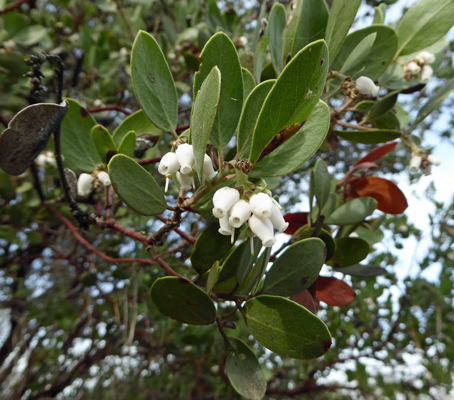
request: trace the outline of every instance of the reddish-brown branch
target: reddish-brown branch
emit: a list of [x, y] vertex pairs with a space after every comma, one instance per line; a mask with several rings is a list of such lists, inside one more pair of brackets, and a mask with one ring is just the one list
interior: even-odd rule
[[159, 162], [162, 158], [162, 156], [159, 156], [154, 158], [143, 160], [138, 161], [138, 164], [144, 166], [142, 165], [146, 165], [153, 164]]
[[125, 262], [129, 263], [136, 262], [143, 264], [156, 264], [155, 260], [149, 259], [127, 258], [113, 258], [108, 256], [99, 250], [85, 239], [81, 236], [76, 227], [67, 219], [62, 215], [52, 208], [48, 207], [49, 210], [58, 218], [69, 228], [76, 239], [86, 248], [102, 258], [107, 261], [113, 263], [123, 263]]
[[109, 221], [105, 221], [104, 226], [112, 229], [117, 231], [142, 243], [146, 245], [148, 245], [147, 238], [148, 237], [138, 232], [133, 231], [118, 224], [116, 221], [112, 220], [107, 220]]
[[0, 10], [0, 15], [14, 10], [18, 8], [23, 4], [32, 2], [34, 0], [17, 0], [17, 1], [12, 3], [8, 5], [4, 8]]
[[126, 115], [130, 115], [133, 113], [125, 109], [119, 105], [113, 105], [115, 106], [110, 106], [87, 109], [91, 113], [96, 113], [106, 111], [116, 111], [124, 113]]
[[[179, 229], [179, 228], [176, 227], [172, 229], [174, 230], [174, 231], [187, 241], [192, 244], [195, 244], [196, 240], [195, 238], [186, 233]], [[155, 217], [164, 223], [167, 223], [169, 220], [166, 218], [160, 215], [158, 215]]]

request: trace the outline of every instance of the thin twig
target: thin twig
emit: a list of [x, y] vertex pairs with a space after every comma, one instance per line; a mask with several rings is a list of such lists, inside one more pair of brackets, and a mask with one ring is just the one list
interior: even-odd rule
[[87, 111], [91, 113], [95, 113], [107, 111], [116, 111], [124, 113], [126, 115], [130, 115], [133, 113], [125, 109], [119, 105], [113, 105], [115, 106], [110, 106], [102, 107], [87, 109]]
[[17, 0], [17, 1], [8, 5], [4, 8], [0, 10], [0, 15], [14, 10], [18, 8], [23, 4], [28, 3], [30, 3], [34, 0]]

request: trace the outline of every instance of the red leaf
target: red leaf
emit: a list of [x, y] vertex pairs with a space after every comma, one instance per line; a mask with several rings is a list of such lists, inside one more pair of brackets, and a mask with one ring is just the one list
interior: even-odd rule
[[295, 233], [298, 229], [307, 224], [308, 220], [308, 213], [306, 212], [302, 212], [298, 213], [291, 213], [284, 215], [284, 217], [285, 221], [289, 223], [289, 227], [287, 229], [284, 233], [291, 235]]
[[304, 307], [310, 311], [314, 314], [316, 314], [318, 309], [318, 306], [311, 294], [307, 291], [309, 290], [304, 290], [304, 291], [298, 294], [291, 297], [291, 300], [295, 301], [295, 302]]
[[355, 165], [357, 165], [366, 162], [373, 162], [381, 158], [390, 152], [397, 146], [398, 142], [391, 142], [373, 149], [371, 152], [356, 162]]
[[353, 300], [355, 296], [353, 289], [348, 284], [343, 281], [333, 277], [327, 277], [319, 276], [309, 289], [310, 292], [313, 296], [331, 306], [337, 306], [341, 307], [350, 304]]
[[371, 197], [377, 200], [378, 204], [377, 208], [382, 211], [389, 214], [395, 215], [403, 213], [408, 206], [407, 200], [404, 194], [397, 186], [397, 185], [390, 181], [382, 178], [366, 176], [356, 181], [351, 183], [359, 197]]

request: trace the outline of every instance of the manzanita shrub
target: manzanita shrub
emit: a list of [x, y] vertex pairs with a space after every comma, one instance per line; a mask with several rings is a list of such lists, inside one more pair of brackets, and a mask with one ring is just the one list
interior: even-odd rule
[[[62, 86], [57, 83], [55, 103], [34, 102], [14, 116], [0, 138], [0, 167], [9, 175], [33, 174], [43, 209], [74, 229], [75, 221], [83, 229], [111, 229], [137, 242], [151, 255], [147, 259], [130, 258], [143, 269], [158, 265], [163, 273], [153, 278], [150, 293], [154, 305], [164, 316], [188, 325], [213, 325], [221, 332], [225, 347], [225, 372], [233, 388], [245, 398], [262, 399], [267, 391], [267, 378], [253, 349], [234, 332], [243, 319], [248, 332], [258, 343], [281, 357], [312, 360], [330, 351], [333, 333], [317, 314], [319, 301], [338, 307], [349, 305], [356, 295], [348, 283], [338, 278], [319, 275], [323, 266], [346, 275], [371, 279], [386, 272], [384, 268], [361, 264], [384, 237], [380, 227], [385, 221], [384, 214], [399, 215], [408, 207], [406, 197], [395, 183], [380, 176], [378, 160], [401, 146], [411, 152], [410, 170], [427, 174], [439, 161], [415, 139], [411, 132], [446, 99], [454, 88], [454, 80], [449, 81], [411, 115], [398, 102], [403, 94], [423, 90], [442, 63], [448, 43], [444, 36], [454, 23], [454, 0], [420, 0], [412, 6], [395, 27], [384, 23], [386, 6], [375, 7], [373, 24], [349, 33], [362, 0], [334, 0], [329, 10], [323, 0], [304, 0], [285, 5], [274, 2], [268, 14], [264, 3], [253, 35], [248, 42], [230, 29], [230, 17], [209, 0], [206, 21], [213, 35], [200, 38], [207, 31], [188, 26], [186, 39], [181, 39], [178, 48], [187, 50], [169, 58], [154, 31], [138, 30], [131, 49], [130, 72], [135, 96], [140, 107], [109, 132], [75, 97], [61, 98]], [[310, 162], [309, 210], [287, 215], [273, 191], [279, 188], [280, 179], [299, 170]], [[349, 169], [344, 177], [334, 178], [316, 151], [332, 151], [338, 146], [339, 138], [351, 142], [378, 145]], [[175, 84], [174, 61], [179, 56], [193, 72], [192, 100], [187, 120], [181, 119], [181, 85]], [[180, 265], [165, 256], [179, 250], [161, 250], [169, 233], [181, 235], [180, 247], [191, 245], [190, 257]], [[164, 222], [164, 226], [148, 232], [138, 231], [133, 223], [120, 224], [125, 215], [134, 213]], [[56, 62], [60, 72], [57, 78], [63, 80], [63, 66], [56, 57], [43, 55], [29, 61], [34, 86], [44, 62]], [[43, 193], [39, 183], [55, 165], [71, 216], [60, 189]], [[53, 132], [56, 160], [44, 150]], [[178, 228], [186, 218], [192, 222], [194, 235]], [[291, 236], [273, 249], [276, 231]], [[75, 231], [76, 238], [95, 252], [96, 248]], [[197, 38], [204, 47], [191, 47]]]

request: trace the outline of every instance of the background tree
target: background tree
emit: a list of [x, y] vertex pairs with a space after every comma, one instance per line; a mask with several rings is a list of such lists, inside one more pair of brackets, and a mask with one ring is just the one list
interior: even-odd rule
[[[384, 2], [306, 0], [289, 3], [265, 3], [177, 1], [150, 2], [0, 1], [0, 122], [5, 129], [0, 139], [0, 284], [2, 306], [0, 324], [0, 399], [79, 398], [83, 399], [248, 398], [442, 398], [452, 392], [453, 282], [453, 204], [438, 204], [430, 191], [427, 196], [435, 205], [429, 250], [420, 264], [420, 272], [438, 262], [443, 265], [438, 283], [430, 283], [421, 274], [398, 281], [396, 273], [397, 250], [410, 238], [421, 239], [421, 232], [408, 222], [406, 196], [389, 178], [403, 179], [409, 164], [417, 172], [408, 176], [414, 182], [436, 162], [425, 142], [425, 131], [433, 129], [449, 143], [452, 120], [450, 93], [454, 87], [450, 42], [444, 37], [454, 22], [454, 0], [419, 0], [398, 20]], [[243, 226], [235, 232], [235, 246], [218, 232], [212, 197], [221, 186], [234, 187], [252, 204], [251, 193], [277, 193], [289, 226], [271, 252]], [[188, 175], [194, 175], [196, 191], [179, 176], [164, 195], [163, 156], [190, 139], [195, 160]], [[203, 167], [204, 155], [210, 155], [218, 175], [211, 178]], [[448, 122], [441, 132], [432, 126], [442, 114]]]

